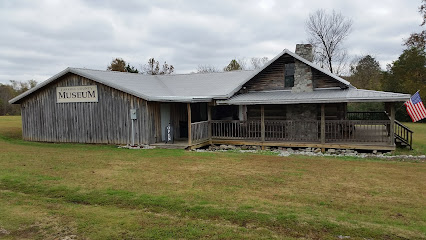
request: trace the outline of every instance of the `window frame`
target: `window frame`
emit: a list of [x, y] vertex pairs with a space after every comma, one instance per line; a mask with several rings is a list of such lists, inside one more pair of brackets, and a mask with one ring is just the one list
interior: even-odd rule
[[[284, 89], [292, 89], [290, 88], [294, 87], [294, 83], [295, 67], [295, 63], [285, 63], [284, 66]], [[291, 77], [292, 79], [291, 84], [286, 84], [287, 82], [287, 77]], [[290, 85], [292, 86], [287, 86]]]

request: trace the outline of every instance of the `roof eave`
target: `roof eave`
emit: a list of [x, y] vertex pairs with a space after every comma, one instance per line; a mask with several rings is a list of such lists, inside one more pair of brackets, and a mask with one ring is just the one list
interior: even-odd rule
[[121, 86], [108, 82], [103, 81], [103, 80], [86, 73], [82, 72], [77, 69], [71, 68], [69, 67], [48, 79], [38, 84], [33, 88], [32, 88], [10, 100], [9, 101], [10, 104], [19, 104], [21, 100], [31, 94], [47, 85], [65, 75], [68, 73], [71, 73], [87, 78], [96, 82], [110, 87], [130, 94], [148, 101], [155, 101], [155, 98], [145, 95], [141, 94], [129, 89], [123, 88]]
[[347, 103], [354, 102], [402, 102], [407, 101], [411, 97], [400, 97], [398, 98], [351, 98], [327, 99], [302, 100], [269, 100], [237, 101], [228, 100], [220, 101], [216, 101], [217, 105], [247, 105], [268, 104], [297, 104], [320, 103], [339, 103], [343, 102]]
[[59, 78], [70, 72], [71, 67], [70, 69], [69, 67], [67, 68], [53, 76], [46, 80], [38, 84], [34, 87], [19, 95], [13, 98], [8, 101], [11, 104], [15, 104], [15, 103], [19, 104], [19, 101], [29, 95], [41, 88], [47, 85], [58, 78]]
[[166, 96], [162, 96], [160, 97], [156, 97], [151, 99], [150, 101], [163, 102], [171, 102], [190, 103], [195, 103], [210, 102], [214, 99], [211, 97], [180, 97]]

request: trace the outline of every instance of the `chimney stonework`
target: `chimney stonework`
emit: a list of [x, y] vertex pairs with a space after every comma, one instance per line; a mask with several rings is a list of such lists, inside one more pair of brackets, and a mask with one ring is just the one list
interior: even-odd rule
[[[292, 88], [292, 92], [312, 92], [313, 90], [312, 72], [311, 67], [296, 59], [295, 60], [295, 64], [294, 83], [294, 87]], [[297, 44], [296, 47], [295, 53], [305, 59], [311, 62], [312, 62], [313, 58], [312, 44]]]
[[298, 55], [311, 62], [313, 61], [313, 48], [311, 44], [296, 44], [295, 54], [296, 53]]
[[[313, 92], [313, 79], [311, 67], [300, 61], [296, 59], [295, 60], [294, 87], [290, 90], [294, 93], [301, 92]], [[298, 120], [302, 119], [309, 120], [317, 120], [317, 104], [293, 104], [287, 106], [286, 116], [288, 120]], [[317, 130], [318, 132], [318, 125], [314, 122], [307, 122], [302, 128], [292, 129], [288, 130], [290, 135], [314, 140], [318, 140]], [[308, 44], [297, 44], [296, 47], [295, 53], [305, 59], [312, 62], [313, 58], [312, 45]]]

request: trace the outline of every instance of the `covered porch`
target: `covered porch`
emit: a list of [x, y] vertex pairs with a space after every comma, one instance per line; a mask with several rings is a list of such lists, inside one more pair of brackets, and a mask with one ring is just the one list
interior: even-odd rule
[[[182, 148], [192, 149], [214, 144], [251, 145], [261, 146], [300, 147], [332, 148], [376, 150], [396, 150], [395, 142], [398, 141], [411, 147], [412, 131], [395, 120], [395, 105], [408, 97], [402, 94], [353, 89], [353, 87], [345, 90], [333, 89], [324, 89], [307, 92], [294, 93], [290, 91], [270, 91], [241, 93], [227, 100], [215, 100], [208, 102], [197, 102], [177, 103], [171, 106], [171, 123], [174, 127], [175, 135]], [[358, 102], [385, 102], [383, 111], [377, 112], [347, 112], [347, 104]]]
[[394, 131], [395, 127], [394, 110], [393, 104], [389, 104], [390, 114], [384, 112], [362, 113], [369, 118], [359, 119], [360, 112], [346, 112], [344, 119], [336, 120], [331, 120], [326, 118], [326, 104], [319, 104], [320, 112], [320, 118], [316, 120], [273, 120], [265, 119], [265, 105], [260, 105], [260, 119], [234, 120], [212, 120], [211, 107], [209, 107], [209, 120], [191, 123], [189, 130], [188, 147], [192, 149], [212, 144], [253, 145], [257, 145], [263, 148], [267, 146], [296, 147], [336, 148], [353, 149], [378, 150], [395, 150]]

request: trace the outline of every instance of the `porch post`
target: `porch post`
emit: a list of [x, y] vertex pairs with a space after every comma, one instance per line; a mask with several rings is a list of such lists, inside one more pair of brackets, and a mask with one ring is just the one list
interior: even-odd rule
[[191, 146], [192, 144], [192, 135], [191, 130], [192, 132], [191, 125], [191, 104], [189, 103], [187, 103], [188, 123], [188, 145]]
[[265, 124], [264, 117], [265, 119], [264, 109], [264, 105], [261, 105], [261, 136], [262, 146], [262, 150], [266, 149], [265, 148], [265, 146], [263, 144], [265, 140]]
[[321, 140], [321, 144], [325, 144], [325, 104], [321, 104], [321, 129], [320, 127], [321, 131], [320, 136]]
[[212, 145], [212, 122], [211, 124], [212, 119], [211, 112], [211, 108], [210, 104], [208, 104], [207, 109], [208, 125], [208, 134], [209, 144]]
[[391, 103], [389, 103], [390, 111], [390, 132], [389, 130], [390, 136], [390, 145], [393, 146], [395, 145], [394, 136], [394, 130], [395, 114], [395, 106], [393, 102]]

